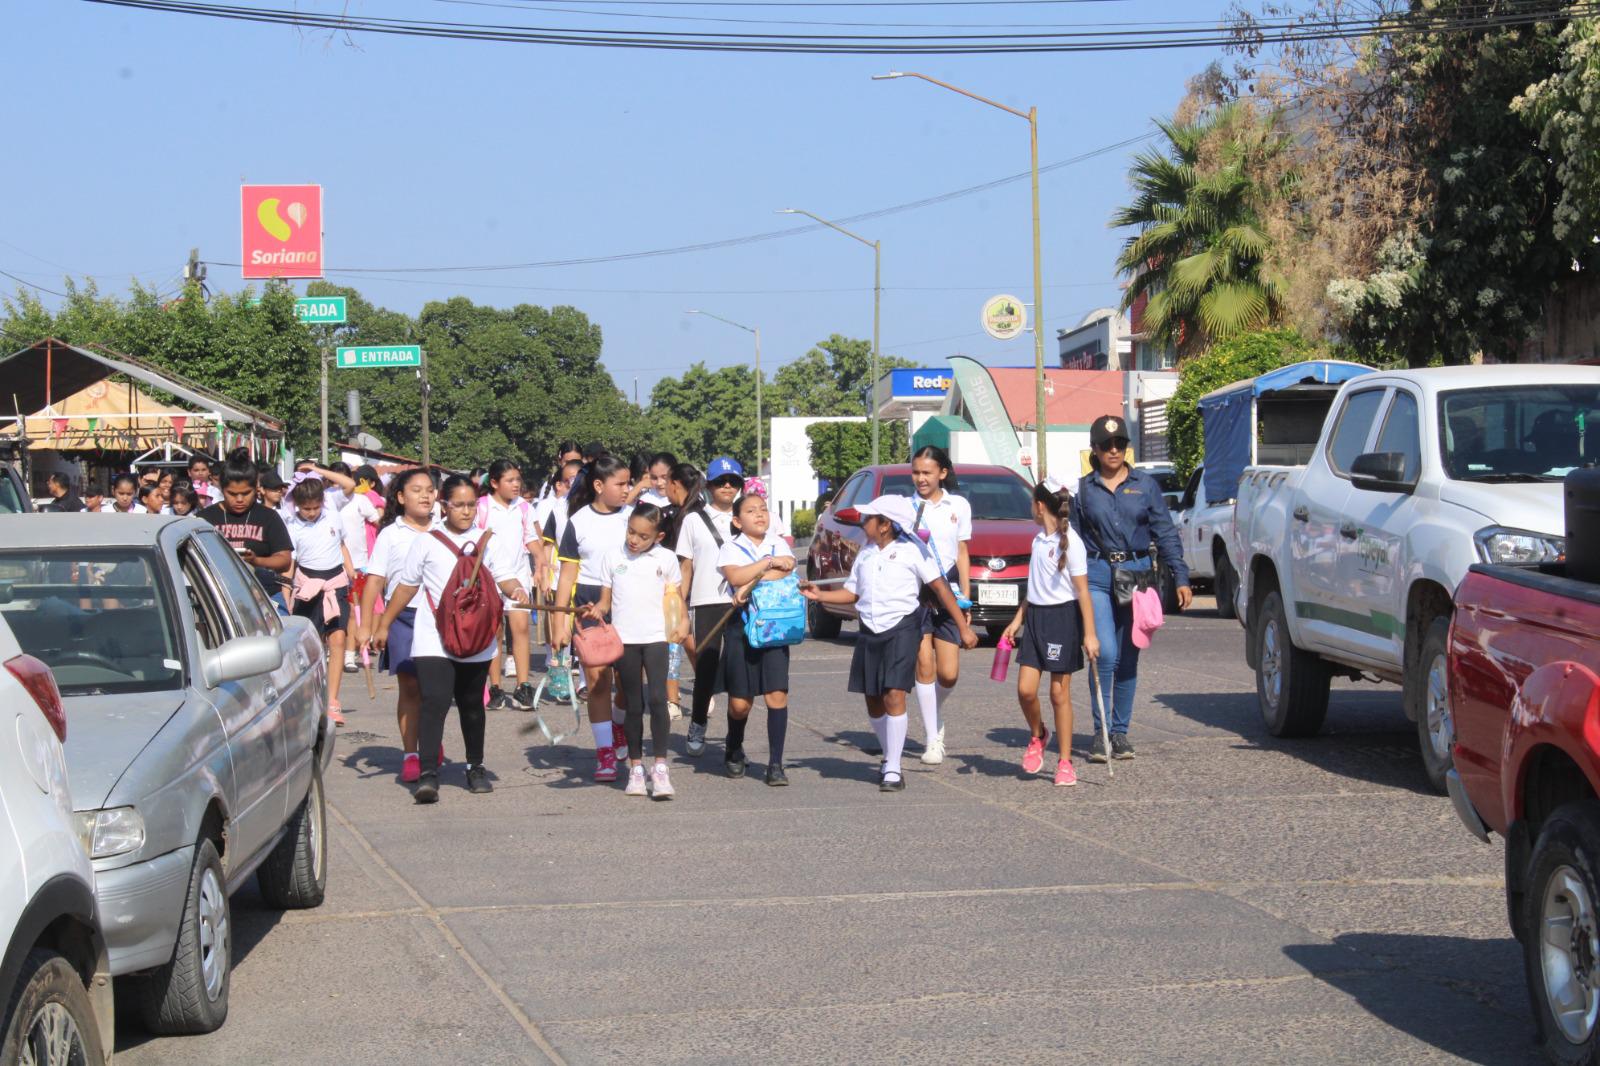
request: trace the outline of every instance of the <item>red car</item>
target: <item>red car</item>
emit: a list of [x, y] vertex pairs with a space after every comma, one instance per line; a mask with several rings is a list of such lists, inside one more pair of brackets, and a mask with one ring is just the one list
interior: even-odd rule
[[[1012, 619], [1025, 590], [1031, 546], [1038, 529], [1032, 518], [1031, 485], [1011, 470], [998, 466], [955, 464], [956, 494], [965, 498], [972, 508], [973, 536], [968, 545], [972, 574], [972, 623], [996, 638]], [[888, 493], [914, 497], [910, 464], [894, 464], [863, 468], [849, 477], [818, 519], [806, 562], [807, 576], [814, 581], [847, 576], [866, 538], [856, 506]], [[824, 640], [838, 636], [843, 620], [856, 617], [853, 606], [810, 604], [809, 630], [811, 635]]]

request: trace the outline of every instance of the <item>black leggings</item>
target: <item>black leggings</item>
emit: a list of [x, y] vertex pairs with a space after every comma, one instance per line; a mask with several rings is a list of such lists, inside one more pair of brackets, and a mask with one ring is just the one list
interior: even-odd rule
[[704, 726], [708, 723], [710, 702], [715, 694], [719, 674], [726, 626], [710, 646], [702, 647], [700, 641], [730, 608], [731, 604], [712, 604], [693, 607], [693, 621], [697, 650], [694, 660], [694, 685], [691, 721]]
[[638, 760], [643, 758], [643, 719], [647, 700], [651, 723], [652, 752], [658, 758], [665, 758], [669, 752], [670, 723], [666, 697], [669, 650], [666, 642], [626, 645], [615, 670], [625, 707], [625, 731], [630, 759]]
[[484, 692], [490, 661], [461, 662], [445, 657], [424, 656], [413, 659], [421, 692], [419, 753], [422, 773], [437, 773], [440, 748], [443, 740], [445, 722], [452, 700], [457, 706], [468, 766], [483, 763], [486, 725]]

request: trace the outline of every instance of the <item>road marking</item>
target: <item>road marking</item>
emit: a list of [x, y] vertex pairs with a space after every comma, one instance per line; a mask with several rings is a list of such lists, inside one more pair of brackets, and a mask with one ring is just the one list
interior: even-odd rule
[[361, 848], [415, 903], [462, 959], [513, 1018], [548, 1061], [556, 1066], [567, 1066], [566, 1061], [548, 1041], [538, 1026], [476, 959], [449, 927], [439, 910], [431, 905], [373, 846], [348, 818], [331, 802], [326, 807], [339, 824], [354, 837]]

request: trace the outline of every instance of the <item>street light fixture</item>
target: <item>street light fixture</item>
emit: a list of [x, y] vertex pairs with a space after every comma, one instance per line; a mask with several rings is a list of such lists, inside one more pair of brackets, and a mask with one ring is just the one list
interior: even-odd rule
[[1036, 476], [1041, 482], [1047, 473], [1045, 386], [1043, 340], [1042, 273], [1040, 225], [1037, 107], [1030, 107], [1026, 112], [921, 73], [893, 71], [872, 76], [873, 80], [889, 80], [901, 78], [917, 78], [1028, 120], [1030, 130], [1033, 255], [1035, 368], [1036, 372]]
[[760, 476], [762, 468], [762, 447], [763, 443], [762, 424], [762, 387], [760, 331], [758, 327], [750, 327], [707, 311], [696, 309], [689, 309], [683, 313], [691, 315], [702, 315], [753, 334], [755, 349], [755, 367], [756, 383], [755, 387], [756, 425], [754, 476]]
[[879, 418], [876, 391], [880, 353], [879, 345], [881, 314], [881, 242], [867, 239], [835, 223], [806, 210], [790, 208], [780, 209], [777, 213], [802, 215], [872, 248], [874, 255], [874, 289], [873, 334], [869, 373], [868, 398], [871, 446], [871, 463], [876, 466], [879, 462]]

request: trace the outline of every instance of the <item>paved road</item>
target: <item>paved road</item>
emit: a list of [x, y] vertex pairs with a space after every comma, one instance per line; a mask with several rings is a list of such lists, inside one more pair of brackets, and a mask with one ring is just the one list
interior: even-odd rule
[[[514, 713], [491, 716], [489, 765], [499, 777], [492, 797], [464, 793], [457, 763], [436, 808], [416, 808], [400, 785], [389, 689], [374, 708], [355, 684], [330, 781], [332, 886], [322, 909], [278, 915], [247, 890], [234, 900], [238, 939], [230, 1021], [213, 1037], [153, 1040], [124, 1023], [119, 1064], [471, 1062], [475, 1063], [940, 1062], [1526, 1062], [1532, 1029], [1517, 949], [1503, 921], [1499, 851], [1471, 840], [1443, 799], [1427, 792], [1394, 690], [1343, 686], [1323, 737], [1289, 744], [1262, 732], [1237, 625], [1201, 610], [1170, 624], [1146, 662], [1133, 734], [1140, 756], [1108, 782], [1104, 767], [1087, 767], [1073, 791], [1017, 772], [1025, 732], [1011, 692], [987, 681], [989, 650], [968, 653], [949, 728], [950, 759], [934, 770], [912, 760], [905, 793], [879, 794], [864, 711], [845, 691], [849, 644], [806, 643], [795, 653], [789, 789], [721, 776], [719, 748], [675, 764], [676, 802], [656, 805], [589, 782], [591, 748], [527, 746]], [[752, 761], [762, 760], [766, 735], [758, 721], [749, 732]], [[1088, 742], [1083, 681], [1078, 681], [1079, 747]]]

